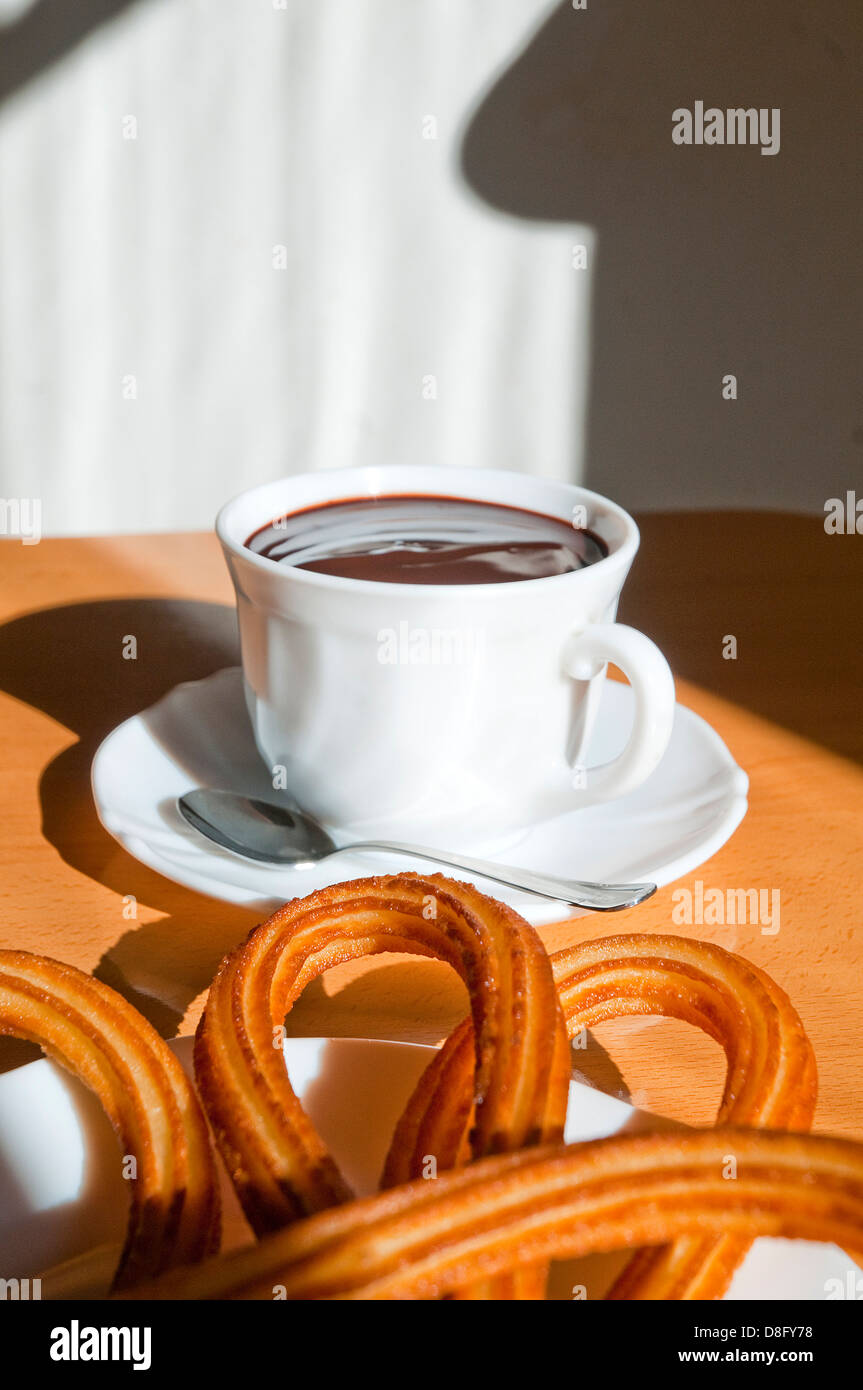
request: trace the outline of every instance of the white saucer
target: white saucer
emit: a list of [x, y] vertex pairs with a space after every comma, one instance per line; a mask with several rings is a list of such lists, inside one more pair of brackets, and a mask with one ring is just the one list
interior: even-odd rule
[[[227, 668], [203, 680], [178, 686], [150, 709], [124, 722], [103, 741], [91, 766], [94, 798], [102, 824], [134, 857], [169, 878], [205, 894], [268, 914], [284, 901], [349, 878], [410, 869], [433, 873], [430, 862], [379, 852], [343, 853], [306, 870], [272, 867], [238, 858], [201, 837], [184, 822], [176, 808], [176, 797], [195, 786], [219, 787], [271, 800], [277, 797], [255, 746], [245, 706], [240, 668]], [[746, 813], [748, 780], [718, 735], [696, 713], [677, 705], [671, 743], [659, 767], [637, 791], [618, 800], [539, 822], [501, 861], [584, 880], [671, 882], [698, 867], [727, 841]], [[606, 682], [590, 751], [591, 764], [606, 762], [619, 751], [632, 723], [631, 688], [617, 682]], [[574, 913], [572, 908], [476, 879], [478, 887], [511, 904], [534, 924], [552, 922]]]
[[[119, 1257], [129, 1206], [115, 1138], [97, 1100], [82, 1084], [53, 1062], [42, 1059], [0, 1076], [0, 1264], [5, 1278], [43, 1279], [42, 1298], [104, 1298]], [[290, 1038], [285, 1041], [285, 1059], [292, 1085], [355, 1192], [361, 1196], [375, 1191], [394, 1125], [434, 1050], [420, 1045], [348, 1039]], [[762, 1238], [757, 1240], [734, 1277], [728, 1299], [824, 1299], [831, 1288], [844, 1288], [861, 1273], [836, 1246]], [[671, 1127], [618, 1099], [574, 1081], [570, 1085], [565, 1134], [566, 1142], [575, 1143], [620, 1132]], [[571, 1299], [578, 1288], [591, 1300], [602, 1297], [627, 1257], [621, 1252], [553, 1265], [549, 1289], [550, 1298]], [[223, 1251], [249, 1243], [252, 1237], [221, 1164]], [[193, 1039], [186, 1037], [170, 1043], [191, 1076]]]

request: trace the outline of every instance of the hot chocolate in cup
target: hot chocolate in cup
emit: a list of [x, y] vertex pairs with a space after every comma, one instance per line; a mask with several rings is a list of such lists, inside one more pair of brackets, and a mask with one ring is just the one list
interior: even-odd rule
[[[615, 621], [619, 596], [640, 542], [635, 521], [618, 505], [582, 487], [505, 471], [391, 466], [296, 475], [245, 492], [222, 508], [216, 526], [236, 591], [246, 698], [258, 748], [271, 773], [275, 794], [286, 794], [341, 838], [400, 838], [446, 848], [483, 850], [512, 840], [542, 819], [630, 793], [654, 771], [670, 740], [675, 686], [665, 658], [646, 636]], [[619, 667], [633, 687], [634, 720], [618, 757], [602, 767], [590, 766], [590, 742], [608, 661]]]

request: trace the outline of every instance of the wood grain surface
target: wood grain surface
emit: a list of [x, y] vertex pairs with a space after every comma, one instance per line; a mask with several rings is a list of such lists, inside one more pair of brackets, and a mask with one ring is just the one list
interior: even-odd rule
[[[731, 842], [702, 867], [640, 908], [608, 918], [588, 916], [542, 929], [548, 947], [620, 930], [677, 931], [726, 944], [761, 965], [789, 992], [810, 1033], [821, 1070], [817, 1128], [863, 1139], [863, 933], [857, 925], [863, 849], [863, 664], [857, 609], [863, 576], [863, 537], [825, 535], [821, 519], [762, 513], [649, 515], [640, 519], [643, 542], [619, 615], [648, 632], [666, 651], [678, 678], [678, 698], [715, 726], [751, 779], [750, 812]], [[213, 536], [196, 534], [0, 543], [0, 943], [49, 954], [93, 972], [133, 1001], [166, 1036], [193, 1029], [219, 958], [255, 924], [249, 912], [199, 896], [135, 862], [97, 822], [89, 787], [89, 765], [100, 740], [121, 720], [152, 703], [181, 680], [197, 679], [238, 660], [231, 588]], [[445, 966], [398, 956], [341, 967], [311, 986], [287, 1020], [292, 1034], [362, 1036], [437, 1042], [465, 1012], [464, 990]], [[659, 1113], [695, 1122], [709, 1122], [719, 1096], [723, 1066], [716, 1046], [683, 1025], [631, 1019], [602, 1027], [573, 1063], [590, 1081]], [[779, 890], [781, 930], [769, 935], [759, 926], [675, 926], [673, 892], [701, 880], [706, 888]], [[2, 1043], [0, 1066], [15, 1065], [33, 1055], [23, 1044]], [[137, 637], [138, 660], [122, 659], [123, 638]], [[737, 639], [737, 659], [722, 656], [728, 635]]]

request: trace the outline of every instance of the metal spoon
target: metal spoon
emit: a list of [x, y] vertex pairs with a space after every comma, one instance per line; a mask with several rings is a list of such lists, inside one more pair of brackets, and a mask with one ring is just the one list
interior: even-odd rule
[[306, 868], [336, 853], [358, 850], [375, 850], [424, 858], [535, 894], [591, 910], [613, 911], [637, 905], [657, 891], [653, 883], [611, 885], [567, 879], [401, 842], [363, 841], [337, 846], [325, 829], [311, 816], [297, 809], [214, 789], [197, 789], [178, 797], [179, 812], [196, 831], [226, 849], [245, 858], [271, 864]]

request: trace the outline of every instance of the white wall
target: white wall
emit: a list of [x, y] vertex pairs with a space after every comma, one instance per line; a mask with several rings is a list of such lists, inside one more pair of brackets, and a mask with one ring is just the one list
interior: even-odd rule
[[[504, 466], [566, 477], [579, 476], [587, 363], [589, 275], [572, 270], [570, 245], [590, 232], [497, 214], [468, 190], [457, 169], [462, 130], [479, 95], [550, 8], [543, 0], [303, 0], [143, 0], [129, 7], [116, 0], [113, 14], [43, 71], [17, 86], [0, 107], [0, 497], [41, 495], [46, 533], [208, 527], [220, 503], [244, 487], [288, 472], [371, 462]], [[285, 268], [274, 267], [274, 247], [283, 247]], [[75, 0], [83, 20], [91, 0]], [[38, 6], [29, 16], [38, 40]]]
[[[585, 481], [635, 508], [750, 506], [822, 511], [824, 500], [861, 484], [860, 340], [863, 288], [859, 265], [862, 6], [854, 0], [732, 0], [590, 0], [580, 12], [564, 0], [22, 0], [0, 0], [0, 330], [0, 498], [40, 496], [48, 533], [208, 526], [220, 501], [247, 485], [300, 469], [406, 461], [506, 466]], [[781, 152], [771, 159], [750, 148], [678, 148], [671, 143], [672, 109], [695, 102], [781, 108]], [[588, 245], [590, 270], [572, 270], [571, 247]], [[722, 401], [721, 378], [738, 376], [738, 401]], [[423, 139], [425, 118], [437, 120], [437, 140]], [[137, 139], [124, 139], [124, 118], [137, 120]], [[437, 399], [423, 398], [425, 378], [436, 378]], [[273, 268], [275, 246], [285, 247], [286, 269]]]

